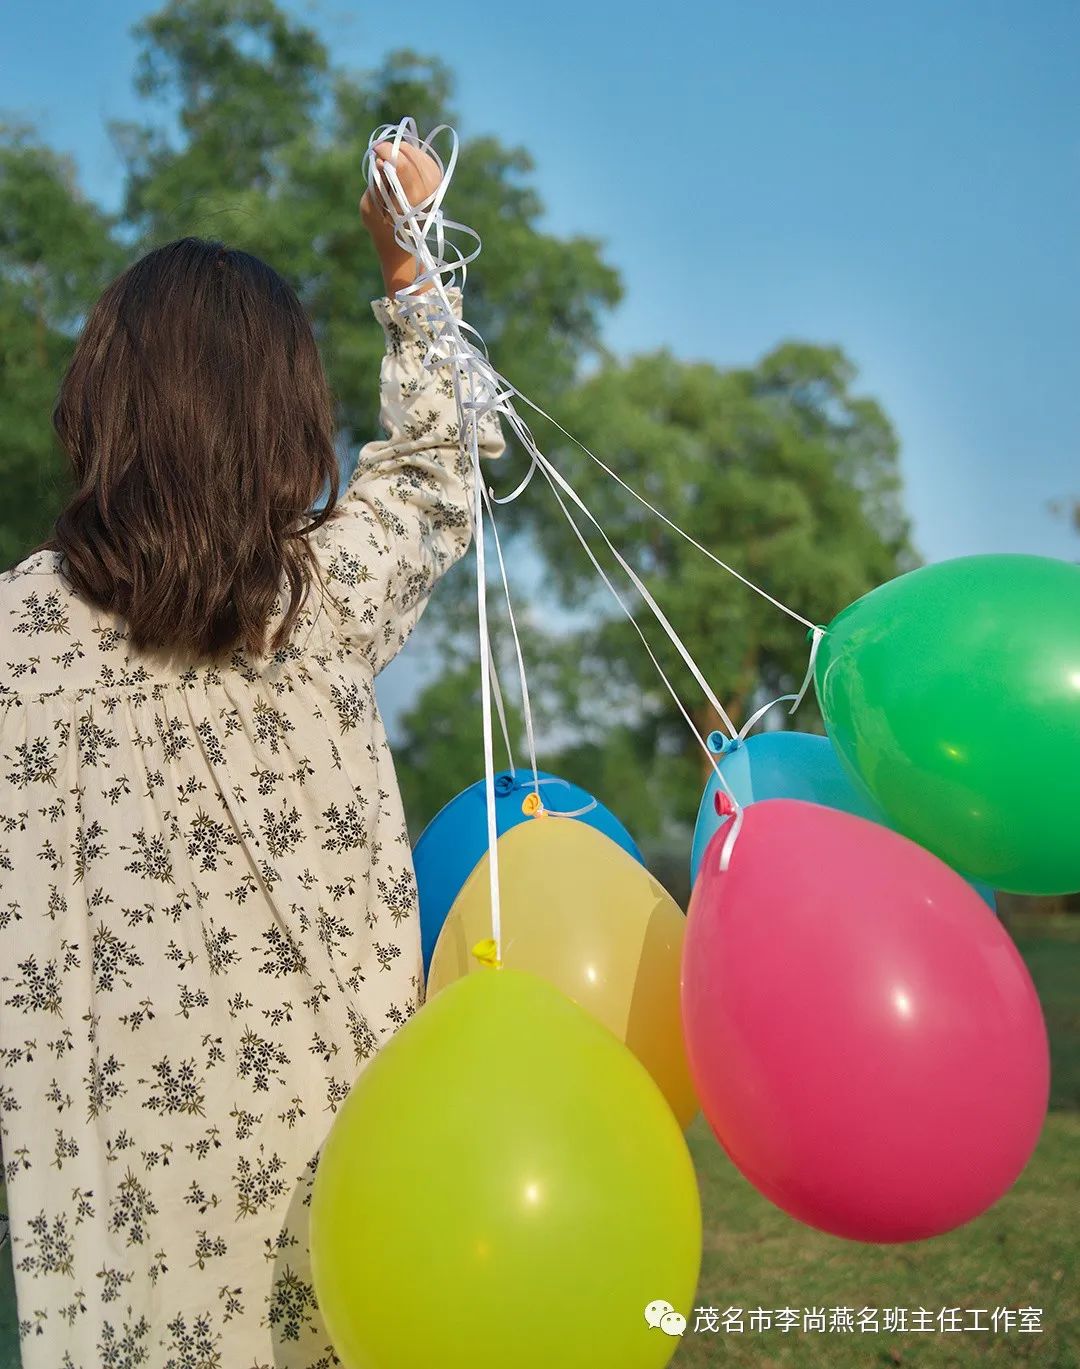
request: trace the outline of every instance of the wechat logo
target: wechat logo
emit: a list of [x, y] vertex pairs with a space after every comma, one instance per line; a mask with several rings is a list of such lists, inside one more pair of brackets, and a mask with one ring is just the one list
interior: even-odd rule
[[676, 1312], [670, 1303], [664, 1300], [654, 1300], [647, 1305], [644, 1312], [645, 1320], [650, 1328], [659, 1329], [669, 1336], [680, 1336], [685, 1332], [686, 1320], [680, 1313]]

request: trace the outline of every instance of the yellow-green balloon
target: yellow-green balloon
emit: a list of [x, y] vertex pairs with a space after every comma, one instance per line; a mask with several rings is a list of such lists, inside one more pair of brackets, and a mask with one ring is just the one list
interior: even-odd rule
[[494, 968], [451, 984], [405, 1025], [358, 1078], [324, 1144], [313, 1191], [310, 1234], [314, 1288], [335, 1349], [347, 1369], [655, 1369], [668, 1364], [680, 1341], [645, 1321], [645, 1307], [662, 1299], [689, 1318], [701, 1258], [701, 1213], [693, 1166], [681, 1130], [648, 1072], [616, 1038], [552, 986], [524, 972]]

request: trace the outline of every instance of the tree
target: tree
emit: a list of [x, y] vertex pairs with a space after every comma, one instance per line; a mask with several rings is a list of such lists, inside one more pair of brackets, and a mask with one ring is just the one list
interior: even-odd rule
[[[314, 323], [346, 435], [363, 440], [377, 432], [377, 372], [382, 343], [367, 302], [383, 292], [375, 257], [357, 215], [364, 151], [373, 128], [412, 113], [423, 132], [441, 123], [457, 124], [451, 74], [441, 61], [409, 51], [394, 52], [374, 71], [360, 75], [334, 69], [322, 40], [269, 0], [172, 0], [136, 30], [143, 43], [136, 86], [145, 98], [176, 110], [180, 137], [174, 141], [158, 122], [117, 125], [114, 131], [128, 170], [125, 216], [141, 248], [189, 233], [214, 236], [266, 258], [292, 281]], [[585, 238], [557, 239], [540, 231], [542, 201], [530, 182], [534, 167], [527, 152], [486, 137], [463, 140], [452, 193], [453, 214], [488, 238], [483, 257], [470, 281], [469, 317], [496, 350], [511, 356], [523, 383], [547, 394], [559, 393], [572, 382], [581, 355], [598, 347], [600, 314], [621, 295], [617, 274], [602, 261], [597, 243]]]
[[[684, 364], [663, 353], [607, 366], [572, 392], [560, 408], [559, 420], [641, 494], [716, 555], [813, 622], [825, 623], [845, 604], [915, 563], [901, 506], [897, 439], [879, 405], [854, 393], [855, 369], [839, 349], [789, 342], [749, 369], [722, 370], [707, 364]], [[791, 691], [803, 678], [808, 649], [805, 631], [675, 535], [565, 440], [552, 440], [553, 459], [648, 585], [736, 723], [744, 718], [755, 701]], [[665, 826], [691, 819], [699, 792], [698, 775], [709, 770], [633, 630], [611, 603], [558, 508], [536, 488], [521, 501], [564, 604], [594, 609], [597, 624], [578, 637], [574, 667], [591, 688], [577, 691], [576, 715], [591, 738], [603, 732], [588, 711], [606, 713], [622, 739], [610, 762], [621, 772], [630, 754], [656, 811], [641, 833], [661, 839]], [[636, 618], [683, 700], [694, 701], [695, 722], [704, 735], [721, 723], [643, 604], [628, 590]], [[605, 778], [605, 751], [593, 749], [594, 782], [615, 789], [615, 777]], [[602, 563], [614, 563], [586, 521], [578, 516]], [[798, 725], [813, 725], [814, 702], [809, 698]]]
[[[812, 622], [826, 623], [845, 604], [915, 563], [901, 503], [896, 436], [879, 405], [855, 392], [855, 369], [839, 349], [789, 342], [751, 368], [723, 370], [711, 365], [681, 363], [664, 352], [606, 365], [556, 405], [562, 424], [698, 542]], [[590, 788], [625, 821], [654, 862], [684, 848], [709, 762], [698, 749], [634, 630], [610, 598], [539, 475], [520, 500], [497, 513], [505, 542], [507, 521], [542, 570], [548, 594], [510, 572], [520, 617], [527, 606], [526, 661], [536, 716], [541, 764]], [[677, 537], [548, 424], [536, 422], [533, 432], [649, 587], [736, 722], [756, 704], [798, 687], [809, 650], [805, 630]], [[398, 740], [410, 817], [417, 829], [481, 771], [479, 678], [471, 602], [463, 599], [454, 666], [429, 685], [405, 717]], [[576, 513], [580, 525], [704, 736], [721, 723], [584, 516]], [[515, 675], [495, 592], [491, 596], [494, 638], [512, 698]], [[811, 691], [795, 725], [811, 729], [821, 725]]]
[[49, 423], [58, 381], [71, 356], [73, 334], [103, 280], [114, 270], [120, 258], [107, 217], [78, 193], [73, 165], [41, 144], [27, 126], [0, 127], [0, 429], [3, 433], [0, 467], [5, 495], [0, 516], [0, 565], [8, 566], [45, 535], [65, 490], [66, 469]]
[[[841, 606], [913, 562], [899, 500], [895, 436], [877, 404], [852, 394], [854, 370], [838, 350], [789, 343], [751, 369], [727, 371], [658, 354], [607, 367], [565, 397], [559, 418], [633, 486], [705, 546], [812, 621], [827, 621]], [[529, 617], [548, 628], [529, 632], [525, 645], [543, 759], [599, 793], [653, 849], [683, 839], [699, 795], [699, 776], [707, 766], [636, 635], [613, 603], [539, 476], [512, 510], [541, 560], [559, 606], [532, 590]], [[733, 717], [739, 721], [762, 693], [772, 697], [793, 688], [803, 676], [808, 651], [804, 630], [678, 538], [565, 440], [536, 425], [553, 458], [654, 593]], [[475, 775], [479, 764], [479, 680], [474, 668], [433, 684], [406, 719], [402, 742], [428, 777], [416, 809], [426, 818]], [[635, 596], [588, 521], [577, 519], [623, 596], [703, 734], [720, 725], [685, 667]], [[425, 719], [444, 716], [450, 696], [455, 722], [432, 752]], [[572, 607], [580, 625], [557, 634], [553, 629]], [[814, 726], [814, 701], [809, 697], [798, 725]], [[468, 653], [475, 651], [471, 621], [462, 638]], [[463, 725], [470, 708], [476, 725]]]

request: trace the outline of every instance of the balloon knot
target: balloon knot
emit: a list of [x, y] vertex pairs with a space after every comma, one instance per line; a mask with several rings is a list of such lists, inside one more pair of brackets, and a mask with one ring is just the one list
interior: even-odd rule
[[736, 806], [732, 799], [727, 793], [717, 790], [714, 795], [714, 804], [717, 815], [723, 817], [728, 817], [736, 812]]
[[487, 938], [475, 944], [472, 949], [473, 956], [483, 965], [494, 968], [501, 968], [501, 961], [498, 956], [498, 948], [494, 938]]
[[539, 817], [544, 815], [544, 809], [538, 794], [535, 792], [527, 794], [521, 805], [522, 811], [526, 816], [533, 817]]

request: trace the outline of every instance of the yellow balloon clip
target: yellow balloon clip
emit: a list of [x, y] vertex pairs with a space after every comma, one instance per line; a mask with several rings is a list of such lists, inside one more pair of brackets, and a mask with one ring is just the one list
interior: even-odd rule
[[483, 965], [495, 968], [501, 968], [501, 961], [498, 956], [496, 941], [492, 938], [487, 938], [475, 944], [472, 948], [472, 955]]

